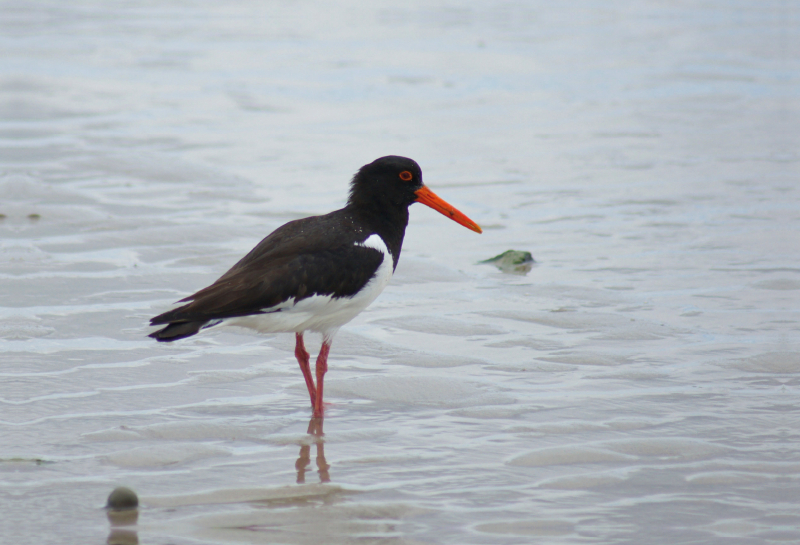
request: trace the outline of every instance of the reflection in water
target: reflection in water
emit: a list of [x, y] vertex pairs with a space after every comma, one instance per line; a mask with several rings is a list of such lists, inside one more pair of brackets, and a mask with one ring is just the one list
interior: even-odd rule
[[[316, 458], [316, 463], [320, 477], [320, 482], [325, 483], [330, 482], [329, 465], [326, 461], [324, 452], [323, 425], [324, 421], [322, 417], [312, 417], [309, 422], [307, 433], [313, 437], [313, 441], [316, 446], [317, 457]], [[310, 464], [310, 458], [311, 444], [305, 444], [301, 446], [298, 458], [295, 465], [297, 472], [297, 484], [305, 484], [305, 474], [307, 469]]]
[[[138, 522], [138, 499], [134, 491], [123, 487], [119, 487], [110, 494], [107, 505], [107, 516], [111, 526], [107, 541], [107, 545], [138, 545], [139, 541], [136, 526]], [[300, 449], [299, 456], [295, 465], [297, 472], [296, 483], [305, 484], [306, 474], [311, 464], [311, 453], [312, 445], [316, 445], [316, 463], [320, 483], [330, 483], [330, 466], [325, 460], [324, 446], [323, 417], [312, 417], [309, 421], [307, 431], [310, 440], [305, 440]], [[202, 495], [193, 494], [188, 502], [183, 496], [177, 505], [212, 503], [219, 501], [226, 502], [231, 501], [227, 495], [225, 501], [218, 498], [209, 500]], [[266, 493], [268, 498], [280, 497], [284, 499], [295, 495], [285, 496], [286, 488], [281, 488], [273, 492], [279, 496], [272, 496]], [[320, 491], [312, 485], [309, 497], [318, 497]], [[265, 491], [259, 490], [259, 501], [263, 501]], [[245, 503], [254, 499], [239, 498]]]
[[129, 509], [107, 509], [107, 517], [111, 525], [111, 529], [108, 536], [107, 541], [107, 545], [139, 545], [138, 535], [135, 529], [125, 528], [120, 528], [126, 526], [133, 526], [137, 524], [138, 520], [138, 509], [135, 508]]
[[107, 539], [107, 545], [138, 545], [139, 541], [136, 531], [130, 530], [125, 530], [112, 528]]

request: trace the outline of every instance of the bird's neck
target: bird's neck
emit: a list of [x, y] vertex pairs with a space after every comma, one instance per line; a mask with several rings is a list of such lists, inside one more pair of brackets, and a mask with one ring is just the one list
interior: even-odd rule
[[408, 223], [409, 215], [407, 207], [386, 207], [378, 209], [357, 207], [349, 204], [346, 209], [354, 216], [372, 233], [378, 234], [384, 241], [392, 255], [394, 268], [396, 268], [402, 247], [406, 227]]

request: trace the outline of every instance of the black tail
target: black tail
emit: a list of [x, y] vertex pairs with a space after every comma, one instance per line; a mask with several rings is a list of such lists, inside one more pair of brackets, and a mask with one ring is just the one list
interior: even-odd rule
[[209, 322], [207, 321], [194, 321], [172, 322], [164, 328], [148, 335], [150, 337], [155, 339], [160, 342], [169, 342], [184, 338], [189, 337], [195, 334]]

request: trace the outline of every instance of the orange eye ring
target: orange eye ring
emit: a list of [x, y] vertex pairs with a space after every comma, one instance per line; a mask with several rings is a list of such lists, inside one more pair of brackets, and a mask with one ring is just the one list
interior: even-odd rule
[[399, 173], [399, 178], [404, 181], [411, 181], [413, 177], [412, 173], [409, 171], [403, 171]]

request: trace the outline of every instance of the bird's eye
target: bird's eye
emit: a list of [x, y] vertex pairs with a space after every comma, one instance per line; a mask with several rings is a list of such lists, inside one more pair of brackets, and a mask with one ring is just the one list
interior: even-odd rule
[[412, 180], [413, 176], [411, 172], [407, 171], [403, 171], [399, 173], [399, 175], [400, 179], [404, 181], [408, 181]]

